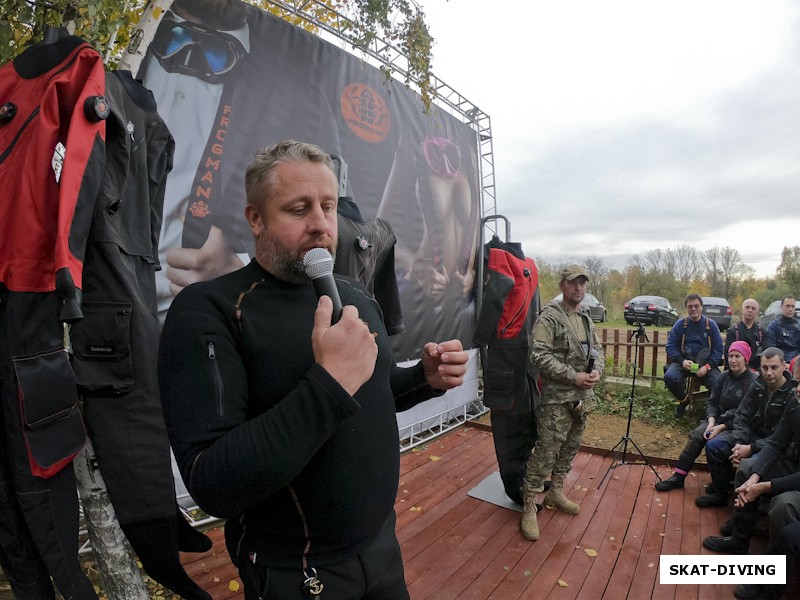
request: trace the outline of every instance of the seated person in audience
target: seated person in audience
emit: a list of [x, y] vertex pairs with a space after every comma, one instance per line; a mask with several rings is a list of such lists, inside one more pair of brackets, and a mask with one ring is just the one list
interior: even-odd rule
[[700, 507], [727, 505], [729, 496], [729, 484], [741, 461], [751, 457], [762, 449], [780, 421], [785, 407], [789, 401], [794, 399], [794, 387], [797, 383], [792, 381], [790, 373], [784, 370], [784, 357], [781, 350], [773, 347], [763, 351], [761, 359], [761, 374], [751, 385], [735, 414], [733, 430], [717, 436], [706, 443], [706, 454], [712, 479], [712, 490], [707, 495], [698, 497], [695, 502]]
[[749, 368], [757, 372], [760, 368], [760, 357], [764, 347], [764, 340], [765, 330], [758, 321], [759, 305], [755, 299], [749, 298], [744, 301], [742, 307], [742, 319], [727, 331], [726, 335], [724, 357], [726, 368], [728, 364], [728, 354], [731, 344], [737, 341], [743, 341], [750, 346], [752, 354], [748, 364]]
[[750, 347], [745, 341], [732, 342], [729, 349], [728, 368], [717, 380], [707, 402], [706, 417], [690, 435], [689, 440], [684, 448], [674, 469], [674, 473], [670, 478], [656, 483], [655, 488], [660, 492], [684, 487], [684, 479], [708, 441], [725, 431], [730, 431], [733, 427], [734, 414], [746, 394], [750, 384], [757, 376], [747, 367], [752, 354]]
[[[666, 345], [666, 351], [669, 364], [664, 376], [664, 383], [677, 400], [683, 401], [685, 396], [684, 385], [686, 377], [693, 375], [709, 389], [713, 389], [714, 383], [720, 374], [719, 367], [722, 361], [723, 343], [719, 328], [715, 322], [702, 314], [702, 298], [697, 294], [691, 293], [685, 299], [684, 304], [688, 312], [688, 316], [677, 321], [670, 331]], [[676, 416], [682, 417], [686, 408], [683, 403], [676, 408]]]
[[[719, 552], [746, 554], [749, 548], [749, 542], [759, 516], [758, 501], [763, 495], [770, 498], [768, 512], [771, 550], [775, 550], [775, 545], [792, 545], [796, 550], [800, 541], [800, 531], [795, 528], [784, 529], [800, 521], [800, 469], [798, 463], [798, 449], [800, 442], [800, 403], [793, 398], [800, 400], [800, 393], [797, 388], [797, 381], [789, 381], [793, 400], [787, 404], [773, 435], [769, 438], [760, 452], [752, 458], [742, 460], [736, 474], [736, 497], [733, 518], [723, 526], [722, 536], [708, 536], [703, 543], [706, 548]], [[740, 594], [736, 597], [755, 598], [760, 596]], [[800, 376], [800, 369], [795, 369], [794, 377]]]
[[796, 299], [791, 295], [787, 295], [782, 298], [781, 305], [781, 315], [768, 324], [765, 336], [765, 345], [779, 347], [784, 353], [786, 362], [789, 362], [800, 353], [800, 322], [795, 315]]

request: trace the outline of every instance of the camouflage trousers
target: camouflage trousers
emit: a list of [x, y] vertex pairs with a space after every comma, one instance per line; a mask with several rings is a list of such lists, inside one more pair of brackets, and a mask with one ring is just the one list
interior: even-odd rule
[[574, 412], [570, 404], [544, 404], [537, 408], [537, 426], [538, 436], [533, 453], [527, 463], [523, 483], [524, 492], [543, 492], [543, 482], [549, 475], [567, 477], [582, 440], [588, 414], [580, 410]]

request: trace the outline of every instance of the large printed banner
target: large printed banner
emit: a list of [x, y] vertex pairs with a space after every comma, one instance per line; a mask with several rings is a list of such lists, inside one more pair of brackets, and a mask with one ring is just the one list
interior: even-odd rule
[[161, 2], [146, 15], [151, 25], [140, 30], [137, 51], [144, 54], [136, 74], [155, 95], [159, 110], [177, 142], [174, 163], [167, 185], [160, 250], [162, 270], [159, 274], [159, 308], [163, 317], [173, 296], [183, 285], [234, 270], [253, 255], [253, 241], [243, 215], [245, 170], [257, 149], [287, 138], [316, 143], [330, 153], [340, 155], [349, 167], [349, 192], [364, 217], [388, 220], [396, 235], [395, 268], [406, 332], [392, 337], [398, 360], [417, 358], [424, 342], [458, 337], [470, 347], [474, 318], [474, 279], [480, 211], [477, 140], [474, 130], [435, 108], [426, 116], [418, 95], [355, 56], [268, 13], [237, 1], [219, 0]]

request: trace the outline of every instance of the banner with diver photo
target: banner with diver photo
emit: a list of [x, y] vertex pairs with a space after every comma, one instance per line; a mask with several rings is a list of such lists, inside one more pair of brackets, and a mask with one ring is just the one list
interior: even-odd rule
[[470, 127], [435, 107], [425, 115], [419, 95], [352, 54], [267, 12], [234, 0], [163, 0], [148, 7], [123, 61], [155, 95], [159, 110], [176, 140], [174, 166], [168, 180], [160, 245], [159, 308], [162, 320], [174, 294], [187, 284], [231, 271], [253, 257], [253, 240], [244, 216], [244, 171], [258, 149], [287, 138], [315, 143], [330, 153], [340, 155], [349, 168], [349, 192], [364, 217], [388, 220], [396, 236], [395, 272], [406, 331], [392, 337], [397, 360], [415, 359], [424, 342], [458, 337], [469, 348], [473, 334], [475, 267], [481, 209], [477, 135]]

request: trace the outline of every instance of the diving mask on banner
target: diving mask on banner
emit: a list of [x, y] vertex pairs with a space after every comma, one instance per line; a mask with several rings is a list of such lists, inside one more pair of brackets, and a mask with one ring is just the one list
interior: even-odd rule
[[224, 77], [247, 52], [243, 45], [235, 36], [189, 21], [177, 21], [168, 14], [149, 47], [166, 72], [195, 76], [210, 83], [221, 83]]
[[460, 172], [461, 164], [461, 152], [459, 147], [449, 139], [440, 137], [427, 136], [422, 143], [422, 147], [424, 155], [428, 164], [434, 173], [445, 179], [452, 179]]

